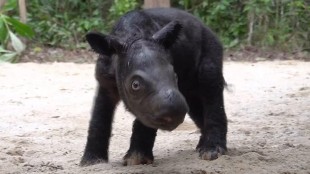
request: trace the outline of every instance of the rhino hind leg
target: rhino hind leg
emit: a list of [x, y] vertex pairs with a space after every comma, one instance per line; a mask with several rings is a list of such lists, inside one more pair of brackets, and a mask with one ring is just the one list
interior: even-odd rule
[[[199, 74], [199, 85], [197, 90], [198, 94], [195, 98], [188, 101], [190, 108], [190, 112], [189, 114], [200, 129], [201, 135], [196, 149], [199, 153], [200, 158], [204, 160], [213, 160], [226, 153], [227, 149], [226, 144], [227, 124], [227, 120], [224, 105], [224, 100], [223, 91], [225, 84], [222, 72], [222, 65], [217, 61], [213, 61], [209, 58], [205, 58], [200, 65]], [[221, 58], [217, 58], [212, 60], [218, 60]], [[221, 54], [217, 55], [221, 57]]]

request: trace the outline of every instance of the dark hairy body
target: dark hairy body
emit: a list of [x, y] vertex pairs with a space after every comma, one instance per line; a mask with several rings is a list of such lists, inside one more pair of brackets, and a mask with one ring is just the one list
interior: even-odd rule
[[122, 100], [128, 110], [137, 117], [133, 124], [132, 135], [129, 149], [124, 157], [124, 165], [147, 164], [152, 163], [154, 159], [152, 151], [156, 135], [157, 129], [173, 130], [182, 122], [187, 112], [201, 131], [201, 136], [196, 148], [201, 159], [208, 160], [213, 160], [226, 152], [227, 121], [224, 106], [223, 91], [225, 84], [222, 71], [223, 48], [215, 34], [196, 18], [181, 10], [166, 8], [158, 8], [145, 10], [129, 12], [118, 21], [110, 34], [106, 35], [92, 32], [87, 35], [87, 39], [91, 46], [99, 55], [96, 66], [96, 78], [99, 84], [94, 103], [88, 134], [87, 142], [81, 165], [88, 165], [108, 160], [108, 150], [114, 112], [117, 103]]

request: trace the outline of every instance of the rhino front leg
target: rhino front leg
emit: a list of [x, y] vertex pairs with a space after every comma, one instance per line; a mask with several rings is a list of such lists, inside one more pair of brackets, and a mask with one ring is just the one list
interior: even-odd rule
[[97, 93], [94, 103], [91, 120], [89, 125], [87, 141], [84, 153], [80, 163], [81, 166], [85, 166], [108, 161], [108, 150], [110, 137], [111, 135], [112, 121], [117, 101], [111, 95], [112, 93], [108, 90], [102, 87], [99, 87]]
[[155, 137], [156, 137], [157, 129], [150, 128], [143, 125], [140, 121], [136, 119], [133, 124], [133, 130], [130, 142], [130, 147], [123, 159], [124, 159], [124, 165], [133, 165], [146, 164], [152, 164], [154, 159], [152, 150], [154, 145]]

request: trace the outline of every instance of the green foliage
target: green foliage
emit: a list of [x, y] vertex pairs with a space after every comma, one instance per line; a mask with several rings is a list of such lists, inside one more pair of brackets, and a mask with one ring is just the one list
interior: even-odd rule
[[242, 7], [241, 4], [238, 4], [239, 0], [223, 0], [219, 1], [213, 0], [179, 0], [172, 3], [179, 6], [178, 7], [183, 9], [193, 14], [199, 18], [205, 23], [215, 32], [219, 35], [222, 41], [226, 47], [230, 48], [235, 46], [239, 44], [244, 39], [247, 30], [246, 26], [247, 26], [246, 20], [247, 16], [246, 13], [241, 10]]
[[117, 19], [121, 16], [127, 12], [132, 10], [137, 9], [139, 4], [137, 0], [114, 0], [114, 2], [110, 9], [109, 8], [110, 16], [113, 19]]
[[28, 2], [28, 6], [30, 18], [29, 24], [33, 27], [38, 35], [36, 42], [52, 46], [58, 46], [68, 48], [85, 47], [84, 34], [91, 30], [95, 30], [105, 32], [110, 28], [112, 24], [111, 22], [126, 12], [135, 8], [138, 6], [137, 1], [131, 0], [117, 0], [113, 1], [109, 0], [104, 1], [100, 0], [52, 0], [54, 1], [46, 0], [33, 0]]
[[310, 42], [309, 44], [310, 36], [309, 28], [310, 24], [309, 20], [310, 16], [310, 6], [305, 2], [301, 0], [290, 1], [272, 0], [266, 0], [262, 1], [256, 0], [246, 4], [246, 8], [244, 10], [248, 13], [253, 13], [256, 22], [255, 29], [256, 32], [253, 33], [253, 39], [258, 41], [255, 45], [262, 47], [269, 47], [281, 49], [286, 50], [301, 50], [306, 48], [310, 48]]
[[[195, 15], [210, 27], [214, 31], [219, 35], [226, 48], [236, 48], [249, 45], [265, 48], [295, 51], [310, 50], [310, 34], [309, 30], [310, 22], [310, 5], [309, 1], [301, 0], [243, 0], [171, 0], [173, 7], [184, 9]], [[35, 30], [36, 36], [33, 42], [50, 46], [70, 48], [80, 48], [85, 46], [84, 34], [91, 30], [95, 30], [107, 33], [118, 18], [128, 11], [142, 7], [144, 0], [68, 0], [64, 1], [60, 0], [32, 0], [27, 2], [28, 15], [29, 25]], [[14, 18], [10, 19], [8, 21], [10, 27], [14, 28], [12, 31], [20, 36], [27, 36], [28, 30], [11, 27], [19, 25]], [[0, 20], [0, 39], [2, 42], [9, 37], [9, 31], [1, 29], [5, 27], [4, 20]], [[17, 0], [9, 0], [4, 10], [16, 15], [12, 10], [17, 8], [16, 4]]]
[[82, 42], [84, 34], [88, 31], [92, 29], [104, 30], [106, 26], [101, 19], [100, 6], [104, 6], [106, 4], [101, 0], [53, 0], [54, 1], [46, 0], [33, 0], [27, 2], [28, 11], [29, 15], [29, 23], [34, 29], [37, 34], [37, 38], [36, 42], [52, 46], [60, 46], [70, 48], [83, 46]]
[[197, 16], [219, 35], [224, 44], [227, 48], [243, 45], [250, 45], [257, 46], [261, 48], [274, 48], [282, 50], [299, 51], [310, 49], [310, 33], [309, 29], [310, 23], [310, 6], [309, 1], [299, 0], [289, 1], [291, 0], [247, 0], [243, 1], [237, 0], [173, 0], [172, 4], [190, 12]]
[[[4, 6], [0, 13], [0, 44], [1, 42], [0, 51], [0, 61], [15, 62], [17, 61], [17, 56], [24, 50], [26, 46], [25, 46], [17, 35], [30, 38], [34, 35], [34, 33], [31, 28], [27, 25], [22, 23], [16, 19], [12, 17], [7, 16], [6, 14], [17, 8], [17, 4], [16, 0], [9, 0]], [[9, 50], [8, 46], [9, 44], [11, 45], [13, 50]]]

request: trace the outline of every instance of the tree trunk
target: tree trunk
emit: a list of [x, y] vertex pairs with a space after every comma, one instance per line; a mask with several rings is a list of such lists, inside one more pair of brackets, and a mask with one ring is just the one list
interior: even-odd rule
[[27, 17], [26, 4], [25, 0], [19, 0], [18, 5], [19, 3], [19, 8], [20, 20], [21, 22], [26, 23], [27, 21]]
[[143, 8], [146, 8], [144, 9], [149, 8], [164, 7], [170, 7], [170, 0], [144, 0], [144, 4]]
[[[27, 12], [26, 7], [26, 3], [25, 1], [27, 0], [20, 0], [18, 1], [19, 11], [20, 20], [22, 23], [26, 23], [27, 21]], [[27, 44], [27, 42], [26, 38], [20, 38], [23, 43]]]
[[254, 26], [255, 15], [254, 12], [250, 10], [248, 13], [248, 36], [247, 41], [249, 46], [252, 46], [253, 30]]

